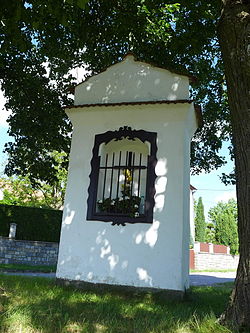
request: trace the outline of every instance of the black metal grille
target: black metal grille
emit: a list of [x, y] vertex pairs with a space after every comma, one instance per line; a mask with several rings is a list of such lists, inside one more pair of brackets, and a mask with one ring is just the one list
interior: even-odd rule
[[106, 153], [100, 160], [98, 181], [98, 189], [96, 211], [97, 214], [106, 215], [118, 215], [116, 214], [132, 217], [145, 216], [144, 207], [145, 193], [146, 189], [147, 169], [147, 157], [141, 153], [129, 151], [120, 151], [118, 152]]

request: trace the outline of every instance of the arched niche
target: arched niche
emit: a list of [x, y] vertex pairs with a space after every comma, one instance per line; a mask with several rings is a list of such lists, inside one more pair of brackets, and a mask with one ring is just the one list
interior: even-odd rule
[[97, 220], [125, 225], [125, 223], [152, 223], [153, 219], [154, 196], [155, 190], [154, 191], [156, 156], [157, 147], [156, 144], [156, 133], [139, 130], [133, 130], [128, 127], [124, 127], [116, 131], [111, 131], [101, 134], [95, 135], [95, 140], [91, 165], [87, 220]]

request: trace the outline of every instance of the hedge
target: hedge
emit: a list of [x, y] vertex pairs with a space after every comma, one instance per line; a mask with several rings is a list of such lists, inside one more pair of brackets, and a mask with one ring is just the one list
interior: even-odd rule
[[46, 241], [55, 242], [59, 242], [62, 216], [62, 211], [48, 209], [28, 207], [9, 205], [0, 204], [0, 236], [8, 237], [9, 231], [10, 223], [17, 223], [16, 239], [21, 240]]

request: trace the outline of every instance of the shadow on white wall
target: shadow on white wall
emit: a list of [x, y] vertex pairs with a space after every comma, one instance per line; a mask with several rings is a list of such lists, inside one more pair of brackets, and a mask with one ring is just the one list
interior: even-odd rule
[[[116, 252], [117, 244], [113, 245], [113, 240], [111, 241], [109, 226], [107, 228], [103, 222], [98, 222], [99, 226], [96, 236], [91, 236], [93, 246], [92, 244], [88, 251], [89, 255], [84, 257], [87, 262], [86, 267], [93, 267], [93, 270], [83, 270], [79, 261], [79, 254], [77, 258], [74, 253], [74, 243], [72, 239], [72, 244], [68, 244], [67, 251], [67, 255], [58, 264], [61, 270], [64, 270], [63, 266], [70, 264], [70, 267], [74, 267], [75, 274], [74, 278], [77, 280], [92, 281], [96, 282], [96, 280], [100, 279], [100, 274], [95, 275], [96, 267], [100, 263], [104, 261], [106, 264], [101, 267], [106, 267], [103, 273], [103, 277], [106, 276], [104, 283], [116, 283], [115, 274], [117, 270], [123, 271], [125, 275], [132, 268], [134, 275], [147, 286], [152, 287], [153, 285], [153, 274], [150, 274], [149, 267], [146, 265], [135, 265], [135, 263], [131, 257], [131, 252], [127, 256], [125, 252], [121, 254]], [[131, 237], [132, 246], [142, 246], [142, 252], [145, 246], [152, 250], [156, 246], [159, 235], [160, 223], [156, 218], [151, 225], [146, 225], [138, 224], [138, 231], [133, 232], [129, 237]], [[166, 157], [158, 160], [156, 167], [156, 171], [157, 177], [155, 187], [156, 191], [154, 213], [161, 212], [164, 208], [165, 203], [164, 198], [167, 187], [167, 174], [168, 170]], [[76, 211], [71, 208], [70, 202], [65, 205], [64, 218], [64, 222], [62, 227], [66, 230], [70, 228], [74, 220]], [[119, 234], [130, 234], [126, 228], [120, 226], [118, 230]], [[73, 206], [75, 207], [75, 202]]]

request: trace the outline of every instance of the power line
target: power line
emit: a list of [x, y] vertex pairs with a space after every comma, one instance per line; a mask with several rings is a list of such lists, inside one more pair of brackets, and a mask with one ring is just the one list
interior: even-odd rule
[[229, 191], [235, 191], [235, 189], [231, 188], [233, 189], [197, 189], [198, 192], [198, 190], [201, 191], [223, 191], [221, 192]]

